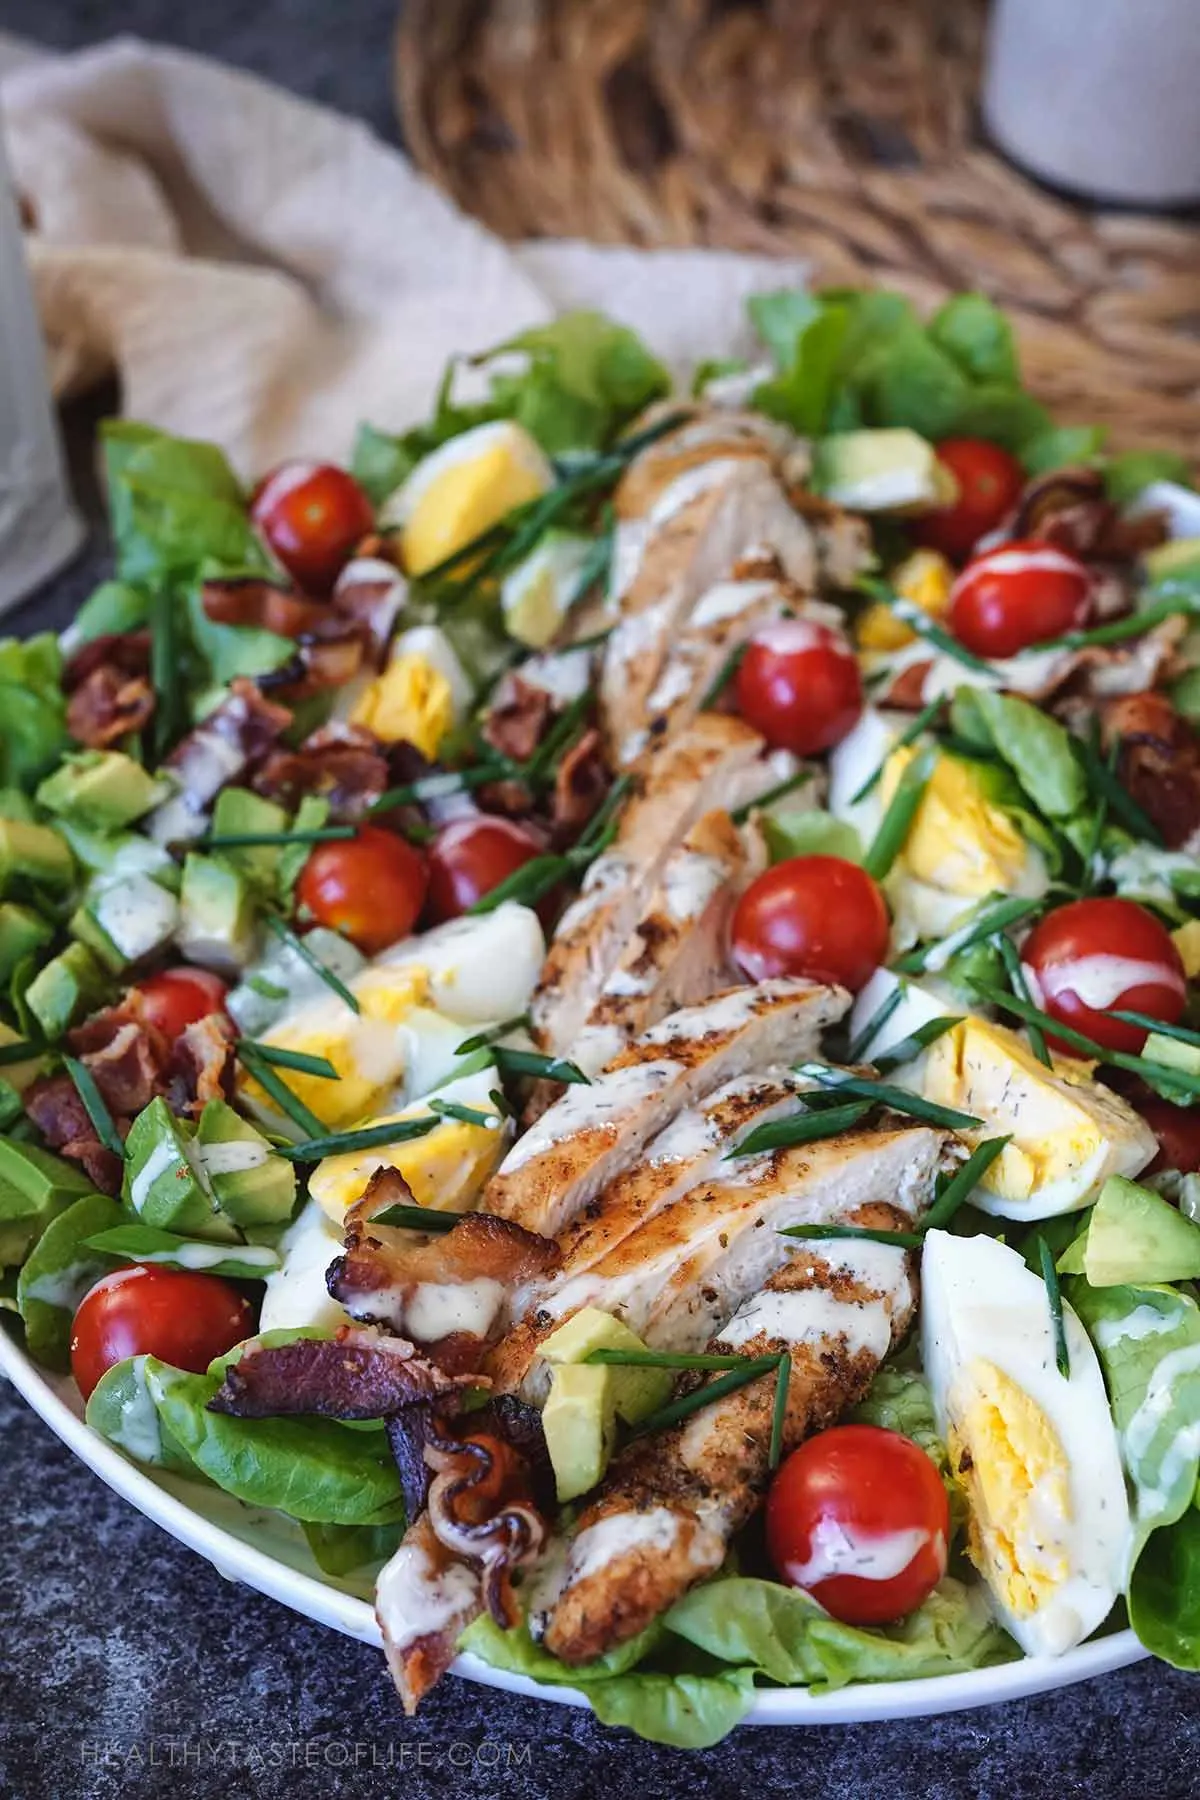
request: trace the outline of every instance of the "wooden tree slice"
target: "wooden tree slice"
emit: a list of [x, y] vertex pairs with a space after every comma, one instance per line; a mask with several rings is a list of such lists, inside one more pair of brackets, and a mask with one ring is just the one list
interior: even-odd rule
[[986, 147], [975, 111], [986, 0], [473, 0], [405, 0], [397, 44], [397, 97], [408, 143], [418, 163], [464, 207], [505, 237], [570, 236], [647, 245], [707, 245], [810, 258], [819, 283], [891, 285], [930, 305], [955, 288], [981, 288], [1013, 312], [1029, 383], [1064, 421], [1108, 423], [1118, 445], [1163, 444], [1192, 456], [1200, 425], [1200, 228], [1183, 220], [1100, 210], [1046, 191]]

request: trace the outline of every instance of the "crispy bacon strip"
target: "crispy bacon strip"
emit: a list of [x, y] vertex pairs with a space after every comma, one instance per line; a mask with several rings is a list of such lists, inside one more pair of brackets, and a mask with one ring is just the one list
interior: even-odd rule
[[525, 762], [534, 754], [542, 740], [555, 710], [553, 697], [546, 689], [525, 681], [518, 673], [512, 673], [503, 682], [483, 724], [482, 734], [487, 743], [500, 754], [518, 762]]
[[[493, 1395], [483, 1407], [473, 1409], [468, 1416], [468, 1428], [491, 1432], [512, 1447], [526, 1461], [532, 1495], [539, 1510], [549, 1514], [556, 1506], [555, 1479], [539, 1411], [512, 1394]], [[432, 1471], [424, 1455], [425, 1446], [435, 1432], [435, 1403], [414, 1403], [387, 1420], [388, 1440], [400, 1475], [407, 1516], [415, 1520], [426, 1507]]]
[[380, 1419], [414, 1403], [445, 1395], [468, 1384], [465, 1379], [449, 1375], [418, 1354], [410, 1342], [346, 1326], [332, 1340], [302, 1339], [274, 1347], [253, 1344], [226, 1370], [222, 1385], [208, 1405], [211, 1411], [252, 1418], [302, 1413], [348, 1420]]
[[266, 630], [276, 635], [297, 638], [306, 633], [321, 632], [333, 617], [329, 605], [295, 593], [258, 576], [209, 579], [202, 584], [200, 598], [205, 614], [215, 623]]
[[104, 749], [128, 734], [142, 730], [152, 717], [155, 709], [155, 696], [149, 680], [145, 675], [126, 675], [114, 664], [101, 664], [71, 693], [67, 708], [67, 728], [72, 738], [89, 748]]
[[427, 1435], [423, 1458], [434, 1472], [428, 1495], [428, 1516], [435, 1536], [446, 1550], [480, 1564], [484, 1604], [499, 1625], [511, 1629], [519, 1617], [511, 1582], [512, 1571], [536, 1558], [546, 1538], [546, 1523], [528, 1496], [528, 1470], [523, 1458], [497, 1434], [477, 1428], [473, 1421], [463, 1420], [457, 1428], [458, 1436], [436, 1421]]
[[601, 734], [593, 729], [584, 733], [562, 758], [556, 770], [552, 807], [552, 819], [556, 834], [568, 839], [577, 835], [592, 817], [608, 789], [609, 777], [603, 753]]
[[235, 1030], [222, 1014], [212, 1014], [187, 1026], [173, 1047], [166, 1070], [166, 1092], [173, 1111], [196, 1118], [210, 1099], [230, 1099], [233, 1083]]
[[390, 783], [388, 758], [368, 732], [349, 726], [324, 729], [313, 734], [296, 750], [279, 749], [270, 754], [251, 778], [254, 790], [293, 809], [304, 795], [313, 794], [326, 798], [334, 818], [355, 820], [364, 816]]
[[1119, 745], [1117, 772], [1121, 783], [1158, 828], [1169, 848], [1184, 847], [1200, 833], [1200, 736], [1164, 695], [1148, 691], [1115, 698], [1102, 707], [1101, 718], [1104, 746]]
[[1055, 470], [1034, 479], [1025, 487], [1006, 530], [1013, 539], [1039, 538], [1088, 561], [1126, 561], [1163, 542], [1167, 533], [1162, 515], [1151, 512], [1125, 519], [1107, 496], [1102, 473], [1097, 469], [1075, 467]]

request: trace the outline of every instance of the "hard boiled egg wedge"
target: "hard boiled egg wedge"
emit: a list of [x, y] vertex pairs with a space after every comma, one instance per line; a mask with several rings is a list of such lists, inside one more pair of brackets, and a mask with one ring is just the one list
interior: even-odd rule
[[258, 1331], [312, 1328], [334, 1331], [349, 1322], [347, 1312], [329, 1295], [325, 1278], [328, 1267], [344, 1250], [342, 1235], [325, 1213], [310, 1199], [279, 1241], [281, 1267], [267, 1275]]
[[[984, 1122], [978, 1130], [961, 1134], [972, 1145], [989, 1137], [1009, 1134], [1011, 1141], [989, 1168], [971, 1198], [985, 1212], [1007, 1218], [1040, 1219], [1083, 1208], [1093, 1201], [1110, 1175], [1135, 1176], [1156, 1155], [1156, 1139], [1144, 1121], [1119, 1096], [1093, 1079], [1086, 1064], [1056, 1057], [1051, 1068], [1044, 1067], [1018, 1032], [970, 1015], [929, 1046], [920, 1062], [919, 1086], [926, 1099], [972, 1114]], [[911, 1073], [904, 1085], [915, 1085]]]
[[482, 424], [449, 440], [418, 463], [401, 487], [386, 501], [380, 516], [381, 525], [400, 527], [404, 572], [418, 577], [457, 552], [515, 508], [547, 492], [555, 481], [553, 467], [533, 437], [512, 420]]
[[431, 1003], [446, 1016], [468, 1023], [484, 1023], [516, 1018], [525, 1012], [540, 972], [546, 949], [543, 932], [535, 911], [508, 901], [489, 913], [456, 919], [386, 950], [375, 966], [379, 971], [420, 966], [428, 978]]
[[1100, 1627], [1124, 1586], [1130, 1537], [1128, 1504], [1115, 1431], [1096, 1354], [1074, 1311], [1064, 1302], [1063, 1321], [1069, 1357], [1069, 1377], [1059, 1374], [1047, 1289], [1015, 1251], [986, 1237], [961, 1238], [935, 1229], [926, 1236], [922, 1261], [922, 1357], [952, 1467], [968, 1499], [968, 1554], [988, 1585], [997, 1615], [1029, 1656], [1059, 1656]]
[[427, 1116], [430, 1097], [480, 1114], [480, 1123], [447, 1116], [424, 1136], [367, 1150], [330, 1156], [316, 1166], [309, 1177], [309, 1193], [329, 1218], [340, 1224], [348, 1207], [360, 1199], [376, 1169], [397, 1168], [411, 1188], [416, 1205], [457, 1213], [471, 1208], [511, 1141], [511, 1122], [502, 1117], [489, 1096], [497, 1081], [495, 1068], [490, 1066], [440, 1088], [437, 1093], [379, 1117], [362, 1120], [363, 1126]]

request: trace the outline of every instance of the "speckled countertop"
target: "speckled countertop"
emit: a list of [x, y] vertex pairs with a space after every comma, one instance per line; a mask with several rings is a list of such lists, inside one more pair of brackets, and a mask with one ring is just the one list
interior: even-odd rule
[[[516, 1699], [449, 1679], [411, 1722], [403, 1718], [379, 1654], [298, 1618], [268, 1599], [228, 1582], [103, 1487], [5, 1387], [0, 1392], [0, 1793], [4, 1800], [140, 1800], [144, 1797], [292, 1800], [305, 1795], [371, 1796], [502, 1795], [570, 1800], [604, 1791], [611, 1800], [648, 1800], [688, 1792], [718, 1800], [781, 1794], [837, 1800], [1017, 1800], [1087, 1794], [1093, 1800], [1180, 1800], [1200, 1794], [1200, 1683], [1151, 1664], [1039, 1699], [932, 1720], [797, 1732], [745, 1729], [708, 1752], [669, 1752], [599, 1726], [584, 1712]], [[394, 0], [200, 0], [190, 8], [162, 0], [0, 0], [0, 27], [68, 50], [128, 31], [220, 56], [353, 113], [394, 136], [388, 84]], [[63, 621], [104, 568], [99, 537], [85, 558], [12, 620], [18, 630]], [[88, 415], [78, 412], [69, 424], [77, 473], [88, 461]]]

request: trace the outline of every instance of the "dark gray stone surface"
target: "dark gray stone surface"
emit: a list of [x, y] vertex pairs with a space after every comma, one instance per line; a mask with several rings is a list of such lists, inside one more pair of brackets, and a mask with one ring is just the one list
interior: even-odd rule
[[[686, 1754], [652, 1747], [596, 1725], [588, 1715], [447, 1680], [412, 1722], [403, 1720], [380, 1656], [227, 1581], [122, 1502], [70, 1456], [9, 1389], [0, 1398], [0, 1800], [109, 1800], [169, 1795], [176, 1800], [291, 1800], [308, 1795], [433, 1797], [441, 1794], [639, 1800], [686, 1793], [738, 1800], [778, 1794], [851, 1800], [1022, 1800], [1034, 1796], [1177, 1800], [1200, 1794], [1200, 1684], [1153, 1664], [1040, 1699], [940, 1719], [803, 1732], [745, 1729], [712, 1751]], [[126, 30], [221, 56], [365, 118], [394, 137], [388, 90], [392, 0], [125, 0], [0, 0], [0, 27], [68, 49]], [[83, 559], [9, 622], [24, 630], [65, 620], [105, 567], [99, 532]], [[93, 406], [70, 419], [72, 463], [80, 488], [87, 489]]]

